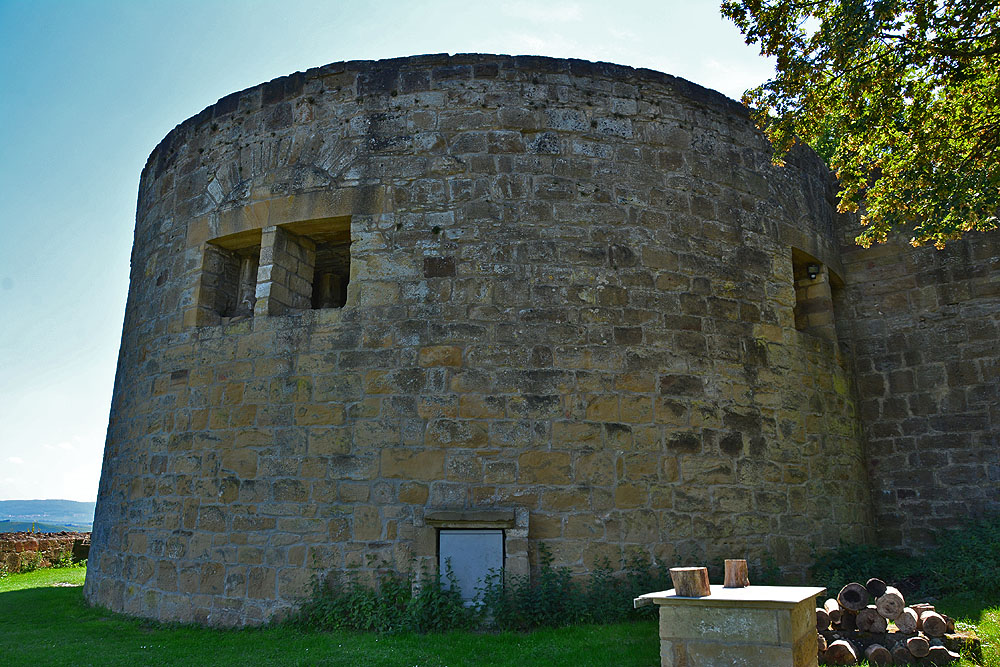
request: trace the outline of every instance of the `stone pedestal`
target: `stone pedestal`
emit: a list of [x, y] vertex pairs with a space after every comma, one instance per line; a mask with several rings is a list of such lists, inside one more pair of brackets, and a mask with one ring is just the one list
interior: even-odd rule
[[816, 587], [750, 586], [743, 588], [727, 588], [713, 584], [710, 596], [698, 598], [680, 597], [672, 590], [646, 594], [634, 600], [637, 607], [652, 603], [660, 607], [661, 667], [816, 667], [818, 663], [815, 598], [825, 593], [825, 589]]

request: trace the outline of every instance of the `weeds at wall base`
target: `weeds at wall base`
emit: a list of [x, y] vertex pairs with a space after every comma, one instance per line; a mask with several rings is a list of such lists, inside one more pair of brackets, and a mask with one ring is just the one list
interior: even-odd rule
[[895, 550], [866, 545], [842, 544], [837, 548], [814, 555], [815, 562], [809, 570], [814, 583], [825, 587], [833, 594], [850, 581], [864, 581], [876, 575], [905, 593], [925, 598], [959, 597], [970, 596], [984, 600], [1000, 600], [1000, 514], [987, 516], [967, 523], [960, 528], [939, 532], [934, 547], [915, 556]]
[[425, 576], [419, 586], [414, 586], [414, 577], [388, 572], [372, 587], [357, 581], [344, 581], [334, 576], [325, 580], [315, 579], [311, 597], [288, 622], [303, 629], [372, 631], [385, 633], [408, 631], [423, 633], [453, 630], [524, 631], [545, 627], [552, 628], [582, 624], [605, 624], [655, 617], [654, 608], [633, 609], [632, 600], [642, 594], [671, 587], [668, 565], [644, 562], [638, 556], [625, 562], [617, 575], [607, 560], [599, 563], [585, 581], [576, 581], [567, 567], [554, 567], [551, 553], [544, 544], [539, 547], [539, 572], [533, 577], [505, 577], [499, 572], [492, 573], [479, 591], [474, 604], [466, 605], [458, 591], [449, 584], [451, 577]]

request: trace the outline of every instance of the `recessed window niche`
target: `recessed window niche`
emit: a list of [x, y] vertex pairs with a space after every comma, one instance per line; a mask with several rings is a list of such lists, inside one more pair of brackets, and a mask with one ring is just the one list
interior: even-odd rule
[[218, 238], [206, 244], [202, 272], [199, 303], [205, 310], [219, 318], [236, 318], [252, 316], [255, 305], [257, 276], [261, 245], [261, 235], [259, 229], [247, 232]]
[[827, 266], [811, 255], [796, 248], [792, 248], [792, 262], [795, 296], [794, 319], [796, 329], [836, 341], [836, 333], [833, 294], [843, 286], [843, 280]]
[[292, 310], [335, 308], [343, 307], [347, 300], [347, 289], [350, 277], [350, 218], [326, 218], [264, 228], [257, 290], [258, 300], [256, 312], [260, 314], [280, 315]]
[[200, 324], [220, 324], [256, 315], [281, 315], [303, 310], [340, 308], [347, 304], [351, 259], [350, 217], [311, 220], [270, 226], [213, 239], [205, 244], [198, 301]]

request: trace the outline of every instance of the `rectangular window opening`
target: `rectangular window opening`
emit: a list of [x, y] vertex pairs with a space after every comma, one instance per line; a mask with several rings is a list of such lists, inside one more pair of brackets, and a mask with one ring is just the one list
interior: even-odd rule
[[257, 276], [260, 253], [260, 234], [236, 235], [221, 238], [206, 244], [202, 278], [200, 304], [209, 311], [221, 318], [239, 318], [252, 316], [254, 312]]
[[350, 217], [317, 219], [264, 227], [212, 239], [205, 244], [197, 306], [198, 310], [196, 321], [199, 325], [223, 324], [258, 315], [282, 315], [312, 309], [339, 309], [347, 304], [351, 262]]
[[438, 565], [442, 580], [446, 585], [450, 583], [458, 588], [466, 605], [470, 606], [476, 604], [481, 590], [492, 575], [502, 574], [504, 563], [504, 531], [500, 529], [439, 529], [438, 534]]
[[350, 277], [350, 243], [324, 243], [320, 242], [316, 244], [314, 274], [311, 305], [312, 309], [341, 308], [347, 303], [347, 289]]
[[836, 341], [836, 321], [834, 315], [833, 289], [843, 284], [839, 277], [815, 257], [796, 248], [792, 248], [792, 264], [795, 295], [794, 322], [797, 330]]
[[308, 255], [312, 263], [308, 302], [311, 309], [341, 308], [346, 305], [350, 275], [351, 253], [350, 218], [328, 218], [292, 223], [280, 226], [283, 230], [301, 239], [307, 239], [314, 249]]

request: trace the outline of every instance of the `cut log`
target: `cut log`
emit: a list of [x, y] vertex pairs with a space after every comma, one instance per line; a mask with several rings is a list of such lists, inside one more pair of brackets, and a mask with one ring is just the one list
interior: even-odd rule
[[931, 646], [928, 652], [927, 659], [932, 665], [946, 665], [960, 658], [960, 655], [951, 651], [943, 646]]
[[858, 612], [856, 619], [857, 629], [863, 632], [880, 633], [884, 633], [887, 628], [887, 622], [885, 618], [880, 615], [874, 605], [870, 605]]
[[955, 620], [949, 616], [942, 614], [942, 616], [946, 623], [946, 633], [954, 633], [956, 630], [955, 624]]
[[889, 650], [879, 644], [870, 644], [865, 650], [865, 656], [869, 664], [881, 666], [893, 664], [893, 660], [892, 655]]
[[843, 587], [838, 595], [837, 601], [843, 609], [857, 612], [865, 608], [868, 604], [870, 597], [866, 588], [862, 585], [858, 583], [850, 583]]
[[827, 649], [824, 658], [827, 664], [840, 665], [856, 665], [858, 661], [856, 652], [853, 646], [850, 642], [841, 639], [831, 643]]
[[818, 631], [822, 631], [829, 630], [831, 623], [830, 618], [825, 609], [817, 607], [816, 610], [816, 626]]
[[829, 616], [831, 623], [838, 624], [840, 623], [842, 613], [839, 605], [835, 599], [829, 597], [824, 604], [824, 608]]
[[842, 609], [841, 622], [840, 620], [839, 629], [843, 632], [850, 632], [857, 629], [856, 618], [858, 613], [851, 611]]
[[944, 635], [947, 630], [947, 624], [944, 618], [936, 612], [932, 611], [926, 611], [920, 615], [920, 620], [923, 633], [930, 637], [939, 637]]
[[906, 606], [905, 601], [901, 593], [895, 588], [890, 586], [886, 588], [885, 592], [876, 601], [875, 605], [879, 613], [885, 618], [891, 620], [895, 620]]
[[703, 597], [711, 595], [711, 591], [707, 567], [680, 567], [678, 568], [669, 568], [670, 576], [677, 596], [684, 597]]
[[914, 634], [917, 630], [918, 616], [912, 608], [906, 607], [898, 617], [894, 621], [899, 631], [905, 634]]
[[920, 620], [920, 616], [926, 611], [936, 611], [933, 605], [926, 603], [918, 603], [910, 606], [916, 612], [918, 619], [917, 629], [918, 631], [922, 629], [922, 625]]
[[905, 643], [907, 648], [912, 656], [916, 658], [921, 658], [927, 656], [930, 646], [928, 639], [921, 635], [916, 635], [916, 636], [908, 638]]
[[817, 643], [818, 653], [822, 655], [826, 651], [828, 647], [827, 641], [824, 635], [817, 633]]
[[740, 588], [749, 586], [747, 562], [745, 559], [725, 559], [724, 588]]
[[892, 650], [892, 656], [895, 665], [903, 665], [913, 663], [913, 657], [909, 650], [908, 650], [904, 641], [901, 641], [896, 644]]
[[885, 582], [877, 578], [872, 578], [867, 581], [865, 586], [869, 593], [873, 599], [880, 597], [886, 592], [887, 586]]

